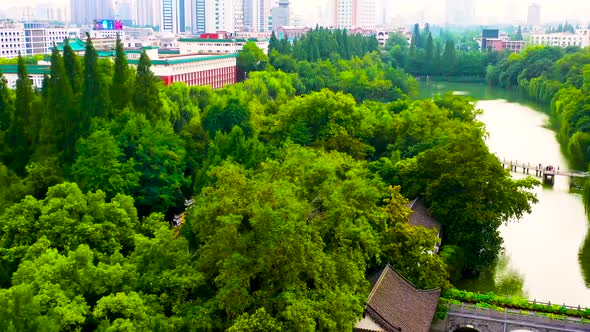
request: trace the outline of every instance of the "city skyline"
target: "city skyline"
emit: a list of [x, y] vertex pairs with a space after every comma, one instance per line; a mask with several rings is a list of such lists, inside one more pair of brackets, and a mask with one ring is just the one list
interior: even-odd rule
[[[542, 9], [541, 23], [555, 22], [569, 20], [585, 23], [590, 22], [590, 2], [579, 0], [564, 0], [557, 2], [550, 0], [536, 0], [526, 1], [500, 0], [493, 2], [481, 0], [475, 0], [473, 3], [475, 14], [473, 21], [480, 24], [512, 23], [517, 24], [526, 24], [528, 8], [533, 2], [539, 4]], [[444, 24], [448, 15], [446, 1], [420, 0], [415, 0], [411, 2], [393, 1], [377, 1], [377, 6], [382, 8], [376, 22], [389, 22], [393, 21], [399, 24], [410, 24], [414, 22], [429, 22], [433, 24]], [[304, 17], [304, 24], [311, 24], [315, 22], [323, 24], [326, 18], [322, 16], [331, 5], [330, 2], [335, 0], [291, 0], [291, 7], [293, 11], [293, 18]], [[0, 0], [0, 12], [11, 12], [14, 19], [23, 19], [23, 13], [16, 10], [17, 14], [13, 14], [16, 9], [28, 6], [32, 8], [43, 5], [50, 5], [54, 8], [66, 8], [70, 11], [69, 0], [20, 0], [17, 7], [12, 0]], [[139, 0], [133, 0], [134, 3]]]

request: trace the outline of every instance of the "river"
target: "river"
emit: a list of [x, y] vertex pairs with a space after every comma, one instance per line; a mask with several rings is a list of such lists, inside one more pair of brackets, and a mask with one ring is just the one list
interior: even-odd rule
[[[588, 231], [588, 219], [585, 213], [581, 195], [570, 192], [568, 177], [557, 177], [553, 187], [541, 186], [535, 189], [539, 202], [534, 205], [530, 214], [501, 227], [500, 232], [504, 242], [504, 252], [496, 267], [474, 280], [463, 280], [456, 287], [474, 291], [495, 293], [507, 295], [521, 295], [538, 301], [590, 307], [590, 235]], [[516, 92], [491, 88], [485, 85], [448, 83], [422, 83], [420, 94], [425, 98], [450, 91], [470, 96], [478, 101], [477, 106], [484, 111], [480, 119], [486, 126], [489, 136], [486, 140], [489, 150], [501, 158], [534, 164], [552, 165], [568, 170], [566, 158], [562, 153], [554, 132], [547, 128], [549, 118], [542, 107], [527, 101]], [[525, 175], [512, 172], [512, 177], [519, 178]]]

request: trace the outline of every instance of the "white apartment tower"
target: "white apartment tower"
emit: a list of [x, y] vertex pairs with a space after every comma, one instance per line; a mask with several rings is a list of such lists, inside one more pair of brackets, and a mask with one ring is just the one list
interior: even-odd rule
[[232, 33], [236, 32], [235, 21], [235, 14], [234, 10], [235, 8], [234, 1], [240, 2], [240, 0], [216, 0], [215, 3], [215, 25], [217, 31], [224, 31]]
[[271, 0], [244, 0], [243, 5], [243, 15], [244, 19], [243, 28], [244, 31], [256, 32], [260, 32], [269, 31], [270, 29]]
[[375, 29], [376, 25], [376, 0], [335, 0], [336, 3], [335, 8], [335, 27], [341, 29], [350, 29], [359, 27], [365, 29]]
[[241, 0], [192, 0], [191, 5], [192, 28], [194, 33], [211, 33], [219, 31], [225, 31], [233, 34], [236, 30], [235, 3], [241, 3]]
[[528, 7], [528, 11], [527, 24], [530, 26], [539, 26], [541, 23], [541, 8], [539, 4], [533, 3]]
[[176, 34], [186, 33], [187, 22], [186, 19], [186, 9], [185, 5], [189, 2], [185, 0], [161, 0], [160, 30], [163, 32], [170, 32]]

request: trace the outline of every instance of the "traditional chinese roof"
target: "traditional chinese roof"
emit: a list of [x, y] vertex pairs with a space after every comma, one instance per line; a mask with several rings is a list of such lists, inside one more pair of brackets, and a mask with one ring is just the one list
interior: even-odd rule
[[407, 204], [407, 207], [413, 210], [409, 217], [410, 218], [409, 223], [413, 226], [422, 226], [428, 229], [436, 229], [440, 232], [442, 227], [440, 223], [435, 220], [430, 214], [424, 203], [421, 199], [417, 198]]
[[[85, 42], [78, 38], [74, 39], [70, 39], [69, 42], [70, 46], [74, 52], [81, 52], [85, 51], [86, 46]], [[64, 47], [64, 43], [62, 42], [57, 45], [59, 51], [63, 51]]]
[[365, 310], [365, 317], [355, 327], [355, 331], [415, 332], [427, 332], [430, 330], [432, 321], [434, 317], [440, 294], [440, 289], [428, 290], [419, 290], [391, 267], [388, 264], [381, 273], [369, 296]]

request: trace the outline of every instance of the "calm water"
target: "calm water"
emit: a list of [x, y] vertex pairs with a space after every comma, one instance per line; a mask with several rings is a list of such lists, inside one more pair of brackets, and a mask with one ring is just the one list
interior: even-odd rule
[[[569, 191], [569, 178], [557, 177], [554, 187], [540, 187], [535, 190], [538, 196], [539, 202], [533, 206], [532, 213], [501, 228], [505, 252], [497, 267], [476, 280], [465, 280], [457, 287], [484, 292], [492, 291], [509, 295], [515, 295], [521, 292], [530, 299], [590, 307], [590, 234], [588, 234], [588, 219], [585, 213], [581, 196]], [[546, 128], [549, 119], [540, 106], [527, 102], [515, 92], [490, 88], [484, 85], [472, 84], [462, 84], [432, 83], [422, 85], [421, 95], [425, 97], [449, 91], [470, 96], [478, 100], [477, 106], [484, 111], [480, 119], [485, 124], [490, 136], [486, 141], [491, 151], [502, 158], [527, 162], [531, 164], [555, 165], [567, 170], [567, 162], [561, 151], [554, 132]], [[518, 173], [513, 173], [513, 177], [523, 177]]]

